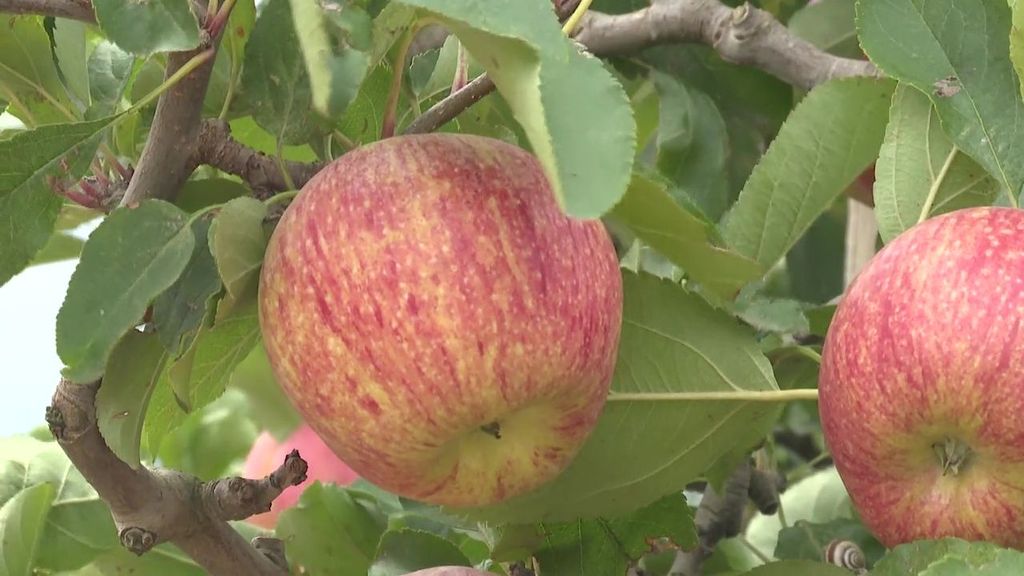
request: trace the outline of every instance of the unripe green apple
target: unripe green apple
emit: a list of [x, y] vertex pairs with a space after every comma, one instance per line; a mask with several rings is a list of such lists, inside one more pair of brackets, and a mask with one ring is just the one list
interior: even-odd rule
[[864, 524], [887, 546], [923, 539], [957, 537], [968, 540], [986, 540], [1013, 547], [1024, 547], [1024, 238], [1024, 210], [986, 207], [965, 209], [930, 219], [903, 233], [877, 254], [843, 296], [824, 344], [819, 385], [821, 426], [839, 473]]
[[621, 275], [612, 242], [599, 221], [571, 219], [562, 212], [538, 160], [526, 151], [495, 139], [467, 135], [435, 134], [389, 138], [348, 152], [312, 178], [282, 216], [268, 246], [260, 285], [260, 319], [270, 362], [283, 388], [306, 420], [347, 464], [368, 480], [399, 495], [430, 503], [462, 507], [487, 505], [536, 488], [563, 472], [592, 430], [604, 404], [616, 358], [622, 311]]
[[277, 469], [293, 449], [298, 450], [301, 456], [308, 464], [307, 479], [299, 485], [286, 488], [274, 501], [270, 511], [250, 517], [247, 521], [264, 528], [273, 529], [281, 512], [296, 505], [301, 494], [309, 484], [315, 481], [345, 485], [350, 484], [358, 479], [358, 475], [334, 454], [308, 425], [302, 425], [283, 442], [278, 442], [269, 432], [264, 432], [256, 439], [245, 461], [243, 475], [248, 478], [262, 478]]

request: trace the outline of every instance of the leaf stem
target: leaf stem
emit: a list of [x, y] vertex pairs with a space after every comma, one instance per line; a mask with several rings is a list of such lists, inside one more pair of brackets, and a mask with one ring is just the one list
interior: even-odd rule
[[624, 393], [612, 392], [607, 397], [608, 402], [617, 401], [734, 401], [757, 402], [785, 402], [818, 399], [818, 389], [799, 388], [787, 390], [766, 390], [762, 391], [752, 390], [654, 393], [645, 392], [631, 393]]
[[220, 209], [224, 206], [223, 202], [219, 204], [213, 204], [202, 208], [191, 214], [187, 222], [186, 227], [190, 227], [198, 220], [207, 214]]
[[958, 151], [957, 147], [953, 145], [939, 173], [936, 178], [932, 183], [917, 222], [919, 224], [928, 218], [928, 216], [933, 206], [939, 190]]
[[592, 0], [582, 0], [571, 15], [564, 24], [562, 30], [566, 35], [570, 35], [574, 30], [592, 3]]
[[221, 111], [217, 117], [221, 120], [226, 120], [227, 115], [234, 96], [234, 94], [238, 80], [238, 72], [239, 68], [234, 53], [231, 57], [229, 77], [229, 81]]
[[296, 186], [287, 168], [283, 155], [283, 142], [280, 136], [277, 140], [275, 159], [279, 169], [281, 172], [283, 180], [289, 189], [296, 189]]
[[397, 107], [399, 103], [405, 68], [405, 62], [413, 39], [421, 24], [416, 22], [407, 30], [399, 48], [395, 61], [392, 82], [385, 105], [385, 110], [382, 122], [380, 139], [384, 139], [394, 136], [396, 128]]
[[299, 190], [291, 190], [274, 195], [264, 201], [264, 205], [268, 207], [272, 206], [285, 201], [292, 199], [298, 195]]
[[738, 541], [761, 561], [765, 564], [769, 564], [773, 561], [771, 557], [766, 556], [763, 552], [754, 546], [745, 536], [741, 534], [736, 537]]

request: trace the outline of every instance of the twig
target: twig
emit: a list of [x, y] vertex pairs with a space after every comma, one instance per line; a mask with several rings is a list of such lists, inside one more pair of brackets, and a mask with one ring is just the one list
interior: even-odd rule
[[87, 0], [0, 0], [0, 13], [29, 14], [67, 18], [95, 24], [96, 20], [91, 2]]
[[406, 134], [415, 134], [432, 132], [457, 116], [495, 89], [495, 85], [486, 74], [482, 74], [467, 84], [463, 88], [440, 101], [414, 120], [410, 124], [402, 133]]
[[122, 545], [134, 553], [143, 554], [161, 542], [173, 542], [212, 575], [252, 574], [262, 576], [284, 576], [288, 573], [247, 541], [228, 524], [227, 520], [243, 518], [269, 509], [269, 503], [287, 487], [301, 483], [306, 478], [306, 463], [295, 453], [289, 455], [279, 468], [266, 478], [255, 480], [233, 478], [208, 482], [171, 470], [139, 468], [133, 469], [110, 450], [100, 433], [96, 419], [96, 393], [101, 383], [77, 384], [62, 379], [46, 415], [50, 429], [63, 450], [110, 508]]
[[717, 0], [659, 0], [649, 7], [630, 13], [615, 16], [590, 11], [584, 18], [576, 38], [597, 56], [629, 54], [659, 44], [700, 42], [713, 47], [723, 59], [738, 64], [759, 68], [794, 86], [809, 89], [832, 78], [854, 76], [876, 76], [881, 74], [874, 65], [866, 61], [836, 57], [795, 36], [769, 13], [747, 4], [731, 8]]
[[[231, 136], [230, 126], [224, 121], [217, 119], [207, 119], [202, 122], [194, 150], [189, 164], [193, 169], [200, 164], [206, 164], [242, 178], [259, 197], [268, 196], [272, 193], [290, 189], [289, 184], [283, 174], [275, 158], [241, 144]], [[284, 161], [284, 166], [296, 188], [300, 188], [323, 167], [323, 163], [307, 163]]]

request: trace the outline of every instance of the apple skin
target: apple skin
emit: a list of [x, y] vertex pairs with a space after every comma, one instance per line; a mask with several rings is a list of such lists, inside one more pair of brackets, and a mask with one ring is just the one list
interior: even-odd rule
[[622, 315], [621, 274], [612, 241], [599, 221], [568, 218], [561, 210], [538, 160], [522, 149], [494, 139], [468, 135], [432, 134], [389, 138], [348, 152], [312, 178], [284, 213], [270, 241], [261, 275], [260, 320], [270, 363], [284, 390], [308, 423], [341, 458], [366, 479], [391, 492], [423, 502], [456, 507], [485, 506], [534, 489], [560, 475], [593, 429], [605, 402], [616, 358]]
[[297, 486], [288, 487], [274, 500], [270, 511], [250, 517], [247, 522], [269, 529], [273, 529], [281, 512], [296, 505], [301, 494], [309, 484], [317, 481], [345, 486], [354, 482], [360, 477], [338, 457], [308, 425], [302, 425], [281, 444], [269, 432], [264, 432], [257, 437], [245, 461], [243, 475], [248, 478], [262, 478], [277, 469], [284, 461], [286, 456], [294, 449], [298, 450], [301, 456], [308, 463], [307, 479]]
[[819, 409], [823, 431], [838, 471], [863, 522], [886, 547], [921, 539], [957, 537], [967, 540], [984, 540], [1024, 549], [1024, 353], [1024, 210], [987, 207], [963, 209], [927, 220], [903, 233], [878, 253], [852, 285], [838, 307], [824, 345], [819, 385]]

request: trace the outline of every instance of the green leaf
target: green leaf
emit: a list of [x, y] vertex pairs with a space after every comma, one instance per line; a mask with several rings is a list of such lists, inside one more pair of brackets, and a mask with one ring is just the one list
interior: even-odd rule
[[815, 220], [803, 235], [786, 254], [783, 278], [789, 285], [784, 294], [805, 302], [822, 303], [827, 302], [844, 292], [844, 268], [846, 221], [846, 201], [840, 200], [833, 203], [829, 209]]
[[245, 61], [242, 74], [242, 86], [248, 100], [253, 104], [253, 117], [262, 128], [274, 135], [275, 139], [287, 144], [295, 144], [307, 142], [315, 132], [314, 117], [309, 113], [312, 103], [310, 82], [293, 22], [289, 0], [268, 0], [262, 9], [245, 49]]
[[[372, 36], [372, 44], [370, 52], [370, 62], [375, 65], [381, 62], [397, 40], [410, 26], [416, 18], [416, 11], [410, 7], [388, 0], [383, 0], [387, 3], [381, 11], [374, 16]], [[370, 9], [371, 15], [374, 10]]]
[[304, 567], [310, 574], [329, 574], [339, 576], [365, 576], [373, 563], [378, 543], [385, 529], [382, 522], [347, 490], [334, 485], [325, 485], [318, 481], [309, 485], [301, 494], [298, 505], [281, 513], [276, 528], [276, 535], [289, 543], [288, 550], [289, 559]]
[[[44, 523], [40, 550], [59, 550], [61, 554], [45, 554], [37, 557], [33, 568], [53, 571], [74, 570], [90, 562], [103, 551], [119, 547], [116, 530], [107, 506], [74, 467], [56, 442], [44, 442], [26, 437], [0, 438], [0, 504], [8, 503], [26, 490], [43, 484], [57, 488]], [[8, 525], [0, 521], [0, 527]]]
[[[225, 31], [223, 42], [224, 47], [218, 54], [214, 72], [218, 71], [218, 65], [223, 66], [220, 61], [225, 58], [228, 63], [228, 76], [225, 81], [223, 97], [227, 97], [227, 90], [229, 85], [237, 88], [245, 57], [245, 49], [251, 35], [256, 19], [256, 8], [254, 0], [238, 0], [232, 9]], [[222, 101], [221, 107], [225, 106]]]
[[585, 576], [620, 576], [627, 573], [627, 567], [642, 557], [658, 539], [666, 538], [674, 545], [688, 550], [697, 545], [697, 536], [693, 523], [693, 513], [682, 494], [677, 492], [626, 516], [609, 520], [603, 519], [582, 520], [554, 525], [541, 525], [546, 545], [534, 555], [544, 573]]
[[701, 476], [717, 462], [744, 454], [772, 428], [781, 408], [773, 403], [733, 399], [697, 400], [665, 397], [661, 394], [705, 392], [737, 393], [766, 392], [777, 390], [768, 360], [762, 355], [751, 331], [738, 324], [732, 316], [714, 309], [701, 298], [667, 281], [626, 272], [624, 276], [625, 301], [618, 358], [610, 395], [594, 432], [562, 476], [534, 491], [488, 508], [455, 511], [491, 521], [513, 522], [558, 521], [617, 516], [650, 504]]
[[656, 162], [658, 170], [673, 182], [676, 194], [680, 194], [698, 206], [708, 218], [717, 221], [728, 207], [728, 173], [725, 165], [729, 150], [728, 132], [724, 121], [715, 103], [709, 96], [663, 73], [654, 72], [652, 76], [659, 95], [660, 108], [657, 138], [658, 153]]
[[813, 523], [802, 520], [780, 530], [774, 556], [780, 560], [793, 559], [820, 560], [828, 544], [834, 540], [842, 540], [854, 542], [864, 552], [869, 568], [885, 553], [885, 549], [860, 522], [850, 519], [838, 519], [825, 523]]
[[85, 109], [90, 105], [90, 97], [89, 76], [87, 62], [87, 45], [86, 36], [87, 26], [84, 22], [61, 18], [57, 18], [54, 23], [53, 36], [54, 43], [53, 50], [57, 60], [57, 66], [69, 91], [74, 95]]
[[622, 196], [629, 182], [635, 145], [635, 125], [629, 103], [623, 89], [598, 59], [585, 55], [562, 33], [549, 0], [526, 0], [499, 4], [465, 0], [401, 0], [405, 4], [421, 7], [441, 18], [477, 61], [483, 65], [522, 126], [537, 156], [544, 167], [557, 197], [567, 213], [582, 218], [598, 217], [612, 208]]
[[260, 339], [258, 315], [258, 302], [254, 297], [241, 302], [224, 319], [219, 319], [212, 329], [201, 333], [196, 342], [196, 353], [191, 372], [192, 406], [204, 406], [222, 394], [235, 367], [249, 355]]
[[774, 332], [789, 334], [802, 334], [809, 332], [809, 323], [803, 311], [803, 305], [799, 302], [794, 300], [773, 298], [758, 294], [753, 290], [744, 290], [737, 299], [735, 305], [735, 312], [743, 320], [760, 331]]
[[[190, 474], [207, 481], [237, 473], [237, 466], [248, 454], [260, 431], [250, 417], [249, 402], [241, 392], [229, 389], [220, 398], [189, 415], [184, 422], [161, 442], [158, 456], [162, 466]], [[210, 438], [216, 438], [217, 442], [211, 442]]]
[[890, 550], [888, 554], [878, 562], [871, 572], [872, 576], [937, 576], [968, 575], [997, 576], [1020, 573], [1024, 568], [1024, 554], [1019, 551], [1000, 547], [989, 542], [967, 542], [960, 539], [948, 538], [939, 540], [921, 541], [899, 545]]
[[454, 543], [431, 533], [410, 529], [388, 530], [381, 537], [374, 561], [366, 576], [401, 576], [416, 570], [438, 566], [471, 566], [470, 562]]
[[847, 0], [824, 0], [816, 3], [809, 3], [794, 14], [787, 24], [791, 32], [797, 36], [806, 40], [821, 49], [836, 55], [849, 58], [863, 58], [858, 41], [855, 19], [855, 3]]
[[78, 237], [73, 235], [61, 232], [55, 232], [40, 251], [36, 254], [30, 265], [37, 265], [61, 261], [78, 258], [84, 245], [84, 241]]
[[184, 270], [172, 286], [158, 296], [153, 304], [153, 321], [160, 341], [174, 359], [180, 357], [191, 345], [202, 322], [208, 311], [208, 301], [221, 290], [221, 283], [213, 256], [209, 248], [207, 239], [211, 225], [210, 221], [201, 217], [192, 224], [192, 230], [195, 241], [190, 259]]
[[24, 489], [12, 498], [6, 501], [0, 509], [0, 559], [4, 562], [0, 566], [0, 572], [5, 576], [31, 576], [35, 573], [36, 557], [40, 550], [40, 545], [45, 519], [54, 501], [56, 490], [53, 485], [44, 483]]
[[779, 562], [773, 562], [753, 569], [743, 574], [743, 576], [850, 576], [851, 572], [837, 566], [826, 564], [820, 561], [794, 560], [788, 560]]
[[876, 166], [874, 191], [875, 209], [880, 234], [886, 242], [928, 217], [971, 206], [989, 205], [995, 200], [999, 187], [999, 183], [972, 159], [957, 148], [943, 130], [938, 116], [928, 97], [910, 85], [901, 83], [894, 92], [889, 122]]
[[184, 51], [198, 47], [200, 40], [198, 23], [190, 8], [193, 4], [176, 0], [148, 0], [144, 2], [124, 2], [120, 0], [94, 0], [93, 4], [99, 25], [108, 38], [126, 51], [143, 56], [160, 52]]
[[[250, 116], [246, 116], [232, 120], [230, 124], [232, 135], [235, 139], [259, 151], [272, 156], [277, 156], [277, 145], [276, 137], [265, 130]], [[281, 155], [284, 159], [302, 162], [312, 162], [318, 160], [317, 155], [307, 143], [293, 146], [282, 146]]]
[[355, 97], [370, 65], [368, 50], [372, 24], [370, 16], [357, 5], [351, 4], [324, 6], [314, 0], [290, 0], [298, 42], [303, 55], [310, 85], [313, 106], [320, 113], [330, 118], [338, 117]]
[[115, 347], [107, 363], [102, 385], [96, 394], [96, 418], [101, 433], [108, 446], [120, 459], [136, 470], [140, 463], [140, 443], [144, 417], [153, 391], [159, 380], [167, 358], [167, 354], [155, 333], [142, 333], [131, 329]]
[[670, 74], [686, 84], [710, 96], [714, 101], [725, 121], [729, 132], [728, 188], [730, 205], [734, 202], [754, 167], [759, 161], [793, 107], [793, 88], [772, 75], [747, 66], [742, 66], [724, 61], [712, 47], [696, 44], [666, 44], [646, 49], [640, 55], [643, 61], [654, 68]]
[[9, 139], [0, 141], [0, 157], [5, 159], [4, 170], [0, 174], [0, 286], [26, 266], [49, 239], [63, 201], [50, 190], [50, 182], [68, 182], [78, 178], [87, 170], [100, 137], [114, 118], [106, 118], [101, 120], [70, 124], [48, 125], [34, 130], [21, 132]]
[[3, 32], [0, 36], [0, 86], [4, 87], [0, 94], [10, 100], [9, 111], [31, 127], [59, 122], [73, 121], [77, 118], [66, 90], [61, 81], [51, 53], [50, 39], [43, 25], [43, 18], [34, 16], [17, 16], [5, 15], [3, 22]]
[[255, 290], [259, 277], [268, 238], [264, 231], [263, 222], [267, 214], [267, 206], [258, 200], [248, 197], [240, 197], [232, 200], [223, 206], [210, 227], [208, 237], [210, 251], [216, 263], [217, 270], [229, 295], [236, 301], [241, 299], [247, 292]]
[[103, 116], [113, 113], [128, 89], [132, 79], [135, 66], [135, 58], [109, 41], [101, 41], [93, 50], [88, 59], [89, 88], [93, 105], [89, 111], [89, 115]]
[[858, 29], [862, 46], [873, 62], [889, 75], [914, 86], [932, 100], [943, 126], [955, 145], [988, 170], [1015, 198], [1024, 183], [1024, 103], [1009, 56], [1010, 14], [1006, 1], [968, 0], [863, 0], [857, 3]]
[[185, 214], [173, 205], [157, 200], [149, 200], [134, 208], [121, 208], [111, 213], [92, 234], [86, 244], [79, 264], [71, 278], [67, 295], [57, 317], [57, 353], [66, 366], [62, 373], [74, 382], [88, 382], [100, 376], [111, 352], [121, 336], [138, 323], [152, 300], [175, 282], [189, 261], [195, 242]]
[[613, 215], [627, 225], [635, 234], [687, 272], [690, 277], [709, 290], [723, 297], [729, 298], [736, 294], [742, 286], [764, 274], [764, 268], [754, 261], [715, 243], [716, 233], [713, 225], [688, 211], [674, 200], [661, 184], [639, 174], [635, 174], [623, 200], [614, 208]]
[[181, 400], [193, 411], [208, 405], [223, 394], [229, 378], [237, 365], [248, 356], [259, 341], [258, 300], [251, 295], [239, 303], [213, 326], [202, 327], [193, 345], [193, 355], [185, 356], [186, 365], [170, 363], [166, 369], [150, 403], [144, 426], [146, 445], [151, 453], [158, 452], [161, 442], [166, 434], [182, 425], [188, 415], [182, 409], [171, 387], [171, 371], [177, 366], [181, 367], [179, 390], [186, 390]]
[[[341, 123], [340, 130], [357, 145], [363, 144], [377, 140], [380, 136], [387, 97], [393, 74], [393, 67], [385, 60], [379, 63], [368, 75], [361, 85], [358, 93], [353, 101], [348, 107]], [[400, 100], [399, 107], [403, 106]]]
[[1024, 3], [1017, 0], [1007, 0], [1012, 12], [1012, 22], [1009, 39], [1010, 47], [1010, 58], [1020, 83], [1020, 90], [1023, 97], [1024, 95]]
[[245, 184], [225, 178], [206, 178], [186, 181], [175, 200], [175, 204], [184, 211], [191, 213], [216, 204], [223, 204], [235, 198], [252, 194]]
[[55, 225], [55, 230], [62, 231], [70, 231], [86, 223], [103, 216], [102, 212], [70, 203], [65, 203], [62, 207]]
[[895, 84], [888, 80], [859, 78], [829, 81], [812, 90], [793, 111], [761, 161], [753, 170], [737, 201], [723, 223], [725, 238], [737, 251], [756, 260], [766, 267], [771, 267], [788, 251], [854, 178], [875, 160], [883, 136], [889, 101]]

